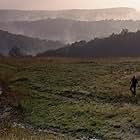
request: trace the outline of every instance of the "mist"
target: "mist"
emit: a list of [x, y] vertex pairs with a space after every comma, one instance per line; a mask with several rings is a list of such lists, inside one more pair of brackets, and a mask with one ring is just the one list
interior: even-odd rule
[[41, 1], [35, 0], [9, 0], [0, 0], [0, 9], [11, 9], [28, 10], [52, 10], [69, 9], [100, 9], [104, 8], [119, 7], [129, 7], [134, 8], [138, 10], [140, 9], [140, 1], [138, 0], [39, 0]]

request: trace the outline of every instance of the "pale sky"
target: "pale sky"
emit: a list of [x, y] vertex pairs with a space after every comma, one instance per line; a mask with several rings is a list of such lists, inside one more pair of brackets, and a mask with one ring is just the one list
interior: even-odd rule
[[18, 9], [35, 10], [51, 10], [68, 9], [98, 9], [102, 8], [119, 7], [127, 7], [134, 8], [140, 11], [140, 0], [0, 0], [0, 9]]

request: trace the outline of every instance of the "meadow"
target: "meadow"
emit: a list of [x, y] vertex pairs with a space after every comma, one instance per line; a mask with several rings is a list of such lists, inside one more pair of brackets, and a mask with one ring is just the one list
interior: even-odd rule
[[[6, 88], [4, 89], [6, 94], [4, 102], [8, 101], [11, 106], [18, 108], [21, 112], [19, 116], [18, 122], [27, 125], [32, 126], [32, 129], [17, 128], [5, 127], [1, 128], [3, 132], [8, 129], [7, 135], [2, 135], [3, 139], [9, 139], [15, 135], [15, 139], [51, 139], [57, 140], [60, 139], [81, 139], [85, 137], [89, 138], [93, 138], [95, 137], [104, 140], [138, 140], [140, 136], [140, 92], [138, 87], [137, 97], [136, 98], [132, 96], [129, 90], [129, 82], [133, 75], [137, 75], [137, 78], [140, 79], [140, 58], [117, 58], [95, 59], [76, 59], [54, 58], [0, 58], [0, 80]], [[43, 130], [46, 132], [39, 132], [39, 130]]]

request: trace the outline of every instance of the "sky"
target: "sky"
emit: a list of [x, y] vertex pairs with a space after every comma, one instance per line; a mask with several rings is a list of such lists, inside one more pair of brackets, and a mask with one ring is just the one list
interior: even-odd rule
[[140, 11], [140, 0], [0, 0], [0, 9], [13, 9], [30, 10], [52, 10], [69, 9], [99, 9], [103, 8], [118, 7], [127, 7], [134, 8]]

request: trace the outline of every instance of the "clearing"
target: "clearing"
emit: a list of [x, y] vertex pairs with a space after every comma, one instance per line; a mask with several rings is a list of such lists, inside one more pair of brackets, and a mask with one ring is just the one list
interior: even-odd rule
[[[104, 59], [73, 59], [51, 58], [9, 58], [0, 58], [0, 75], [1, 87], [4, 87], [4, 92], [1, 96], [2, 101], [1, 104], [7, 105], [5, 109], [9, 108], [16, 115], [10, 116], [11, 123], [15, 122], [23, 124], [27, 129], [15, 128], [15, 131], [9, 131], [6, 136], [14, 135], [17, 139], [23, 137], [30, 139], [29, 135], [35, 139], [39, 138], [42, 139], [80, 139], [85, 137], [89, 138], [93, 138], [95, 137], [100, 139], [115, 140], [137, 140], [140, 136], [140, 93], [138, 89], [137, 98], [133, 98], [129, 90], [129, 82], [131, 77], [135, 74], [140, 77], [140, 58], [126, 58]], [[47, 133], [41, 132], [33, 133], [38, 130], [43, 130]], [[2, 112], [3, 106], [2, 109], [0, 107], [0, 115]], [[28, 130], [28, 126], [32, 126], [32, 128]], [[18, 131], [20, 131], [20, 135], [16, 135]]]

